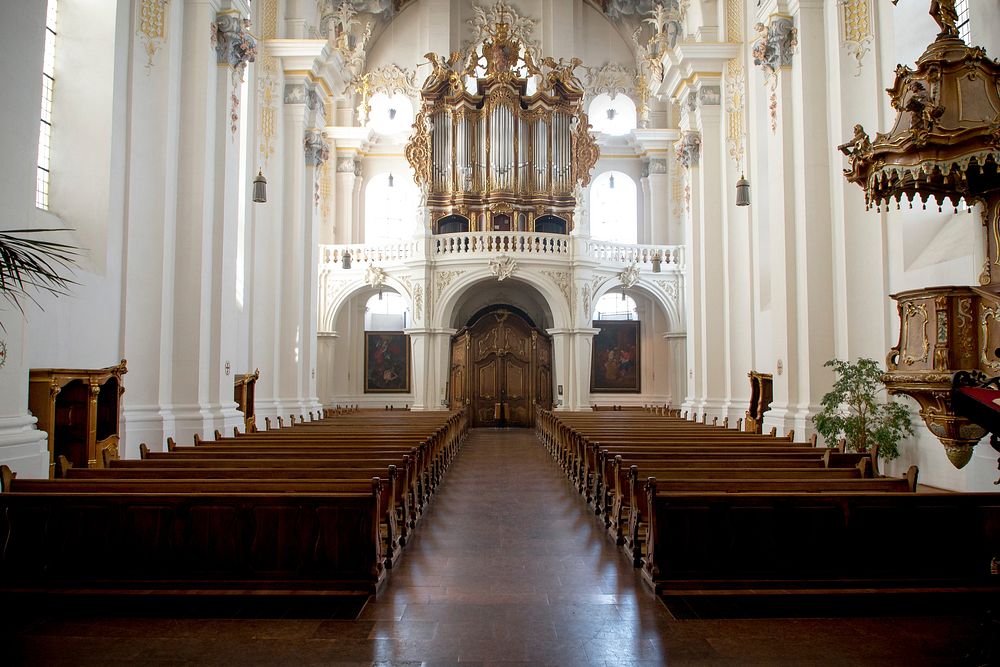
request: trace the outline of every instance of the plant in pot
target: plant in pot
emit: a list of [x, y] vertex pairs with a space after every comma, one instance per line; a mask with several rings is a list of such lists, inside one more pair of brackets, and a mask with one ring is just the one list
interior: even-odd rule
[[878, 472], [878, 458], [888, 461], [899, 457], [898, 443], [905, 435], [914, 433], [909, 412], [903, 405], [891, 400], [881, 400], [880, 395], [886, 390], [880, 378], [883, 372], [877, 361], [862, 358], [853, 363], [832, 359], [824, 365], [832, 368], [838, 375], [831, 390], [821, 400], [822, 409], [812, 418], [815, 427], [828, 443], [844, 438], [848, 450], [871, 454], [872, 468]]

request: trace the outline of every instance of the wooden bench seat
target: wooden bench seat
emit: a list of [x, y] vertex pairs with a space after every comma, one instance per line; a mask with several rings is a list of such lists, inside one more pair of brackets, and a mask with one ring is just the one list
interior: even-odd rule
[[358, 474], [351, 475], [352, 470], [338, 470], [342, 477], [325, 479], [307, 478], [290, 479], [269, 477], [266, 470], [257, 469], [257, 478], [208, 478], [193, 480], [189, 478], [141, 479], [123, 479], [104, 476], [89, 478], [46, 480], [24, 479], [9, 479], [3, 491], [15, 493], [74, 493], [81, 494], [104, 493], [160, 493], [171, 494], [186, 493], [364, 493], [375, 487], [380, 491], [381, 522], [384, 541], [382, 550], [389, 568], [394, 564], [403, 543], [401, 536], [402, 528], [397, 507], [404, 499], [398, 482], [395, 465], [381, 471], [381, 477]]
[[[810, 590], [838, 585], [876, 593], [884, 587], [904, 586], [913, 591], [942, 585], [1000, 592], [1000, 581], [990, 574], [990, 562], [1000, 551], [1000, 494], [914, 493], [672, 493], [661, 491], [659, 481], [649, 480], [645, 488], [650, 509], [643, 561], [643, 578], [659, 593], [677, 584], [686, 590], [749, 589], [761, 591], [791, 588]], [[927, 536], [915, 547], [915, 536]]]
[[367, 493], [6, 493], [0, 494], [0, 534], [4, 535], [5, 548], [0, 551], [0, 588], [7, 592], [70, 592], [77, 590], [108, 593], [365, 595], [376, 593], [385, 576], [380, 527], [382, 489], [372, 485]]

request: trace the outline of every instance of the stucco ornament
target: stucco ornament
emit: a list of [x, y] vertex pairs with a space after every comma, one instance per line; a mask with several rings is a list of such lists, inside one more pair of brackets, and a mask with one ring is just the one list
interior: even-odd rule
[[640, 272], [637, 262], [632, 262], [618, 276], [620, 282], [623, 288], [630, 288], [638, 283]]
[[683, 133], [682, 137], [675, 143], [675, 154], [678, 161], [685, 169], [698, 165], [700, 156], [700, 148], [701, 140], [699, 132], [688, 131]]
[[757, 38], [753, 44], [752, 54], [754, 58], [754, 64], [762, 69], [766, 75], [773, 76], [780, 68], [790, 66], [794, 50], [797, 45], [797, 31], [790, 17], [782, 16], [774, 16], [768, 25], [761, 23], [756, 24]]
[[384, 269], [373, 264], [369, 264], [366, 269], [364, 278], [364, 282], [370, 287], [375, 288], [380, 288], [384, 286], [388, 277], [387, 273]]
[[505, 254], [492, 259], [489, 264], [491, 273], [497, 277], [498, 282], [502, 281], [510, 277], [516, 267], [516, 262], [509, 256]]
[[309, 166], [322, 166], [329, 158], [330, 152], [330, 148], [323, 133], [317, 130], [307, 130], [304, 137], [303, 142], [306, 164]]

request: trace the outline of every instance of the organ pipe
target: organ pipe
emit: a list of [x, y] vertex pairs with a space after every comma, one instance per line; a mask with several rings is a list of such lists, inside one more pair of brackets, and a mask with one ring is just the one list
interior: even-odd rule
[[[428, 53], [433, 70], [421, 88], [422, 105], [406, 153], [419, 185], [427, 184], [427, 202], [433, 221], [456, 213], [469, 219], [471, 228], [489, 229], [495, 214], [504, 214], [517, 228], [531, 229], [536, 217], [551, 214], [565, 218], [569, 232], [574, 204], [573, 193], [578, 180], [586, 186], [598, 154], [583, 107], [583, 88], [573, 70], [581, 64], [576, 58], [567, 63], [549, 58], [539, 60], [509, 33], [509, 26], [501, 22], [486, 29], [486, 37], [463, 54], [447, 59]], [[485, 60], [486, 74], [478, 78], [476, 87], [463, 84]], [[535, 81], [537, 91], [527, 94], [529, 77]]]

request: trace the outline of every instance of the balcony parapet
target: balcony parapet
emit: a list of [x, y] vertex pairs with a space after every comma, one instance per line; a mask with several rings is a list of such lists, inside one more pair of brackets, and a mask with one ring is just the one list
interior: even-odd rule
[[446, 234], [382, 245], [360, 244], [320, 246], [320, 267], [340, 266], [347, 251], [351, 254], [352, 268], [363, 270], [367, 264], [374, 263], [384, 268], [424, 261], [428, 262], [461, 260], [474, 262], [481, 258], [484, 262], [503, 254], [526, 260], [533, 259], [558, 263], [591, 262], [600, 267], [617, 270], [634, 263], [641, 270], [656, 272], [684, 272], [686, 261], [684, 246], [675, 245], [625, 244], [607, 242], [556, 234], [512, 231], [508, 232], [474, 232]]

